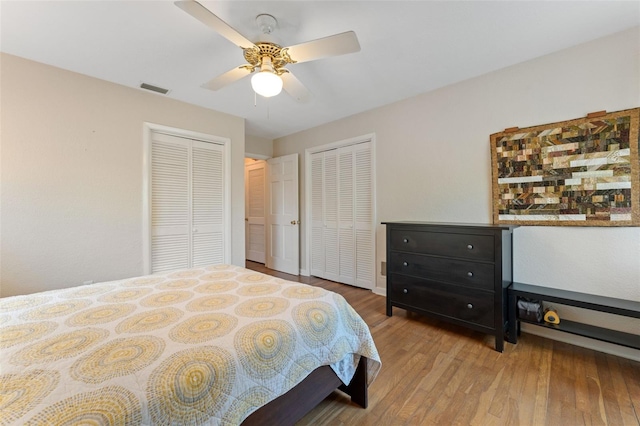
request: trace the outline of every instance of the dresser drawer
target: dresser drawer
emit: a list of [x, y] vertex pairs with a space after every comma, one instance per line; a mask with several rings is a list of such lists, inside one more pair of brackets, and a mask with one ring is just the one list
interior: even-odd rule
[[386, 296], [391, 298], [393, 304], [400, 304], [420, 310], [446, 316], [489, 327], [494, 328], [494, 301], [493, 294], [480, 290], [452, 286], [440, 283], [426, 282], [418, 278], [399, 275], [388, 274], [390, 294]]
[[475, 260], [494, 261], [494, 238], [491, 236], [418, 231], [412, 230], [392, 229], [390, 233], [390, 249], [396, 251], [404, 251], [449, 257], [454, 257]]
[[449, 282], [483, 289], [493, 291], [495, 283], [494, 280], [494, 265], [490, 264], [453, 259], [427, 256], [401, 252], [391, 252], [391, 257], [388, 268], [391, 273], [395, 273], [411, 275], [432, 280]]

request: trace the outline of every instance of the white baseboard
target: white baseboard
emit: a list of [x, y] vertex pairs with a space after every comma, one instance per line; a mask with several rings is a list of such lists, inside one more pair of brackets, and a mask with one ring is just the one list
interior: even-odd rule
[[386, 297], [386, 288], [374, 287], [372, 291], [375, 294]]

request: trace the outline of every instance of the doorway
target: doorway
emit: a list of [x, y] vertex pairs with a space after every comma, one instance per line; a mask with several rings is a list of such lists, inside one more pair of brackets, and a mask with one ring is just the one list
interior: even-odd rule
[[299, 275], [299, 218], [298, 181], [298, 153], [275, 158], [264, 159], [245, 158], [245, 256], [246, 260], [264, 264], [268, 268], [295, 275]]
[[245, 240], [246, 260], [264, 264], [266, 259], [266, 231], [265, 227], [266, 205], [266, 161], [258, 159], [245, 158]]

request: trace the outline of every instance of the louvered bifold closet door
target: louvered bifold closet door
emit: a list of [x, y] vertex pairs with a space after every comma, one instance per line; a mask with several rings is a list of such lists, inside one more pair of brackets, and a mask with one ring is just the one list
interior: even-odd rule
[[224, 174], [223, 163], [223, 148], [219, 145], [197, 141], [193, 141], [192, 152], [192, 267], [204, 266], [224, 262], [224, 246], [223, 211], [224, 193], [223, 178]]
[[324, 163], [324, 152], [311, 154], [311, 242], [310, 246], [311, 256], [311, 266], [310, 270], [311, 274], [315, 276], [324, 277], [325, 267], [324, 221], [323, 207], [324, 191], [324, 179], [323, 175]]
[[224, 262], [224, 146], [151, 131], [151, 236], [150, 259], [151, 273], [215, 264]]
[[355, 246], [354, 223], [354, 151], [352, 146], [338, 149], [338, 204], [339, 208], [338, 221], [339, 234], [338, 241], [339, 268], [338, 281], [347, 284], [354, 284], [355, 276]]
[[190, 172], [189, 168], [190, 142], [179, 138], [153, 132], [152, 137], [151, 165], [152, 163], [151, 181], [151, 269], [152, 273], [190, 267], [190, 225], [189, 221], [190, 205]]
[[375, 249], [373, 216], [374, 212], [373, 199], [373, 172], [372, 147], [370, 142], [354, 145], [354, 204], [355, 208], [354, 217], [355, 239], [355, 285], [369, 288], [373, 285], [375, 277]]
[[323, 172], [324, 190], [323, 210], [324, 222], [324, 230], [323, 234], [324, 240], [325, 266], [325, 274], [321, 277], [335, 281], [339, 281], [340, 271], [339, 244], [338, 221], [338, 165], [337, 150], [333, 150], [324, 152], [324, 168]]
[[373, 154], [371, 141], [310, 154], [311, 167], [311, 226], [310, 249], [311, 275], [343, 283], [350, 284], [370, 289], [374, 287], [375, 273], [375, 257], [373, 187]]

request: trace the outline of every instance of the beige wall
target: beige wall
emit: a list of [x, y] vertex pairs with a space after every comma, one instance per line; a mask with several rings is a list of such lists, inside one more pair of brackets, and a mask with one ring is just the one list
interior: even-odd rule
[[251, 135], [245, 135], [245, 155], [252, 158], [256, 158], [265, 159], [273, 157], [273, 142], [271, 139], [263, 138], [257, 136]]
[[78, 285], [91, 280], [96, 282], [142, 275], [142, 237], [143, 121], [231, 139], [232, 183], [232, 262], [244, 266], [244, 119], [180, 102], [158, 95], [110, 83], [8, 55], [1, 54], [1, 195], [1, 297]]
[[[491, 223], [491, 183], [489, 135], [512, 126], [524, 127], [585, 116], [589, 112], [603, 110], [614, 111], [640, 106], [640, 28], [630, 30], [453, 85], [400, 102], [275, 140], [274, 156], [300, 152], [301, 177], [304, 181], [304, 153], [307, 148], [371, 133], [376, 137], [377, 221], [412, 220], [481, 223]], [[640, 228], [519, 227], [514, 234], [514, 272], [516, 281], [640, 301]], [[378, 224], [376, 234], [377, 292], [385, 292], [385, 278], [380, 275], [380, 263], [385, 260], [385, 228]], [[640, 323], [618, 318], [610, 319], [620, 329], [638, 328]], [[305, 230], [303, 220], [301, 269], [307, 269]], [[300, 182], [302, 218], [304, 217], [304, 182]], [[640, 358], [637, 350], [631, 355]]]

